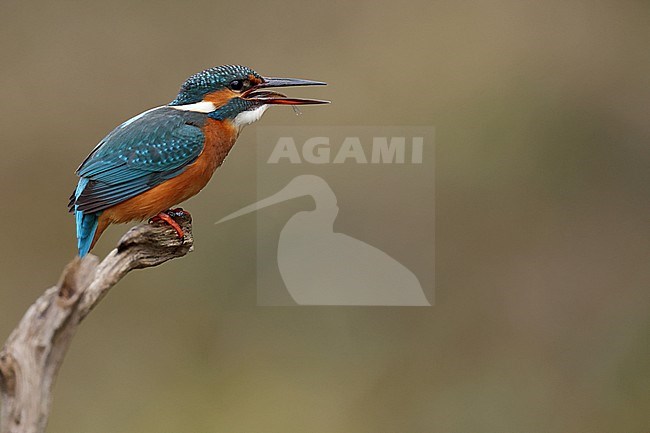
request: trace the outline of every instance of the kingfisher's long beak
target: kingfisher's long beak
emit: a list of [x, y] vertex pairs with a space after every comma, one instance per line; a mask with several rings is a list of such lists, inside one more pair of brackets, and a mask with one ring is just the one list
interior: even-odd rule
[[264, 82], [258, 85], [257, 88], [282, 87], [305, 86], [323, 86], [328, 84], [324, 82], [310, 80], [290, 78], [284, 78], [264, 77]]
[[314, 99], [296, 98], [291, 98], [281, 93], [269, 90], [259, 90], [269, 88], [303, 86], [322, 86], [327, 84], [324, 82], [291, 78], [279, 78], [265, 77], [263, 82], [257, 85], [242, 95], [244, 98], [257, 101], [264, 104], [293, 105], [329, 104], [330, 101]]

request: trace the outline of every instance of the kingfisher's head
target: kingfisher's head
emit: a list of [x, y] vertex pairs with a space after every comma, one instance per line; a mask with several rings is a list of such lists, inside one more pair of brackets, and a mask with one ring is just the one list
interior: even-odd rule
[[260, 118], [266, 109], [271, 105], [303, 105], [328, 103], [329, 101], [288, 97], [284, 94], [266, 89], [273, 88], [295, 86], [326, 85], [326, 83], [301, 79], [264, 77], [248, 67], [237, 65], [225, 65], [208, 69], [191, 76], [182, 86], [178, 95], [169, 105], [178, 109], [205, 113], [212, 118], [219, 120], [229, 120], [239, 127], [252, 123]]

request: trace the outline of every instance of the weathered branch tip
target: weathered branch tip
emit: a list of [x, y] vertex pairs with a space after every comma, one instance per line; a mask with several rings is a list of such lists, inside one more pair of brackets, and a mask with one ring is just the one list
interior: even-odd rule
[[56, 286], [50, 288], [31, 305], [0, 351], [0, 433], [41, 433], [45, 431], [50, 408], [52, 387], [67, 350], [80, 323], [118, 281], [133, 269], [156, 266], [174, 258], [182, 257], [194, 249], [190, 214], [174, 216], [186, 236], [179, 238], [174, 230], [163, 222], [141, 224], [128, 231], [121, 239], [117, 247], [100, 263], [96, 256], [90, 254], [82, 259], [76, 257], [66, 266]]

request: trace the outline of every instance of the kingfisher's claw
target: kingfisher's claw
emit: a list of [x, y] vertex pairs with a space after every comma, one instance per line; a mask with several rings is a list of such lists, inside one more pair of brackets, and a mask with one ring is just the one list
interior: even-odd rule
[[149, 224], [154, 223], [159, 221], [163, 221], [169, 225], [175, 230], [177, 234], [179, 239], [184, 240], [184, 233], [182, 229], [178, 223], [172, 217], [179, 217], [185, 215], [190, 215], [189, 213], [180, 208], [175, 209], [171, 209], [160, 213], [149, 220]]

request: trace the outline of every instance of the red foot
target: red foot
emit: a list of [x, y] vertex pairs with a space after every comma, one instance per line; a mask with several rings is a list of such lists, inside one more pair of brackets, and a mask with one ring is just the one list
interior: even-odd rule
[[175, 230], [177, 234], [180, 239], [184, 239], [184, 233], [180, 225], [172, 217], [190, 216], [189, 212], [186, 211], [181, 208], [175, 208], [160, 213], [149, 220], [149, 223], [155, 223], [153, 222], [163, 221], [169, 225]]

